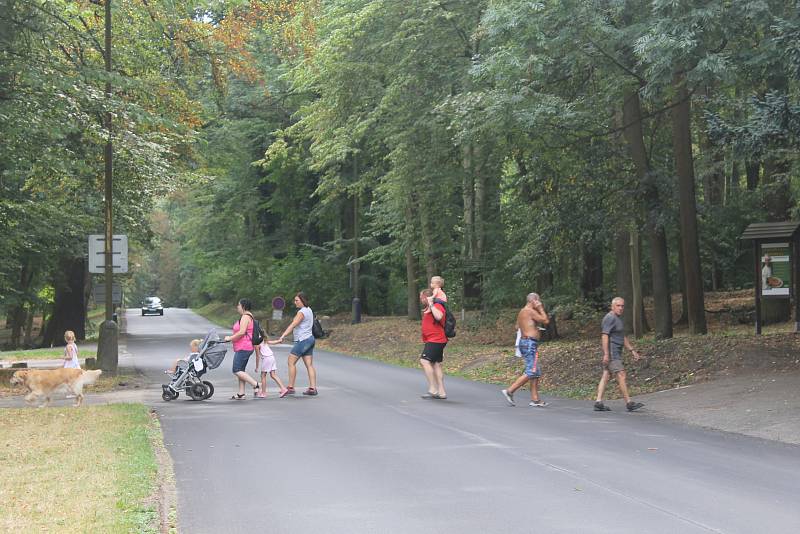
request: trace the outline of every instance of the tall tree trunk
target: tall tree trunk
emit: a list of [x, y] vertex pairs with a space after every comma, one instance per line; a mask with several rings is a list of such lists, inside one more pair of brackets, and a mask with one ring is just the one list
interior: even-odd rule
[[633, 332], [633, 290], [631, 270], [630, 239], [630, 233], [626, 230], [619, 230], [615, 238], [616, 274], [616, 296], [622, 297], [631, 307], [631, 313], [624, 313], [623, 316], [624, 327], [626, 332]]
[[632, 301], [629, 305], [632, 315], [633, 333], [634, 337], [639, 338], [644, 334], [644, 311], [643, 296], [641, 284], [640, 240], [638, 231], [634, 229], [630, 233], [630, 252], [632, 283]]
[[413, 244], [414, 242], [414, 212], [413, 207], [415, 204], [413, 195], [411, 194], [405, 208], [406, 234], [405, 253], [407, 288], [407, 316], [409, 320], [420, 320], [421, 316], [420, 305], [417, 284], [416, 264], [414, 256]]
[[474, 185], [474, 176], [472, 170], [473, 165], [472, 146], [469, 143], [462, 148], [462, 159], [463, 181], [462, 187], [464, 231], [462, 254], [465, 260], [472, 259], [474, 254], [474, 210], [475, 206]]
[[603, 261], [602, 248], [598, 247], [583, 246], [583, 265], [581, 281], [581, 292], [584, 299], [597, 303], [602, 303], [603, 299], [603, 295], [599, 293], [603, 286]]
[[66, 258], [60, 261], [60, 276], [54, 281], [55, 289], [55, 298], [52, 315], [45, 330], [42, 342], [43, 346], [60, 346], [64, 344], [63, 335], [65, 330], [72, 330], [76, 335], [76, 339], [81, 340], [85, 339], [85, 304], [83, 300], [83, 294], [86, 272], [86, 267], [83, 258]]
[[422, 243], [425, 261], [426, 280], [429, 282], [432, 276], [438, 275], [436, 257], [434, 247], [433, 237], [434, 233], [431, 227], [432, 222], [429, 215], [429, 210], [423, 205], [419, 211], [420, 217], [420, 226], [422, 237]]
[[33, 339], [32, 335], [35, 310], [31, 306], [26, 313], [26, 317], [24, 333], [24, 338], [23, 345], [27, 348], [33, 347], [32, 346]]
[[705, 317], [703, 283], [698, 238], [694, 172], [691, 137], [691, 114], [690, 97], [686, 84], [685, 73], [679, 72], [674, 75], [673, 84], [676, 91], [676, 102], [671, 111], [673, 125], [672, 132], [675, 167], [678, 179], [680, 211], [681, 242], [685, 265], [685, 279], [690, 334], [705, 334], [707, 330]]
[[486, 167], [481, 160], [481, 149], [473, 144], [473, 156], [472, 160], [475, 192], [474, 193], [474, 255], [473, 259], [481, 261], [485, 247], [486, 229], [485, 213], [486, 207]]
[[759, 184], [760, 162], [756, 161], [752, 161], [748, 160], [745, 164], [746, 170], [746, 176], [747, 190], [752, 191], [756, 190]]
[[678, 236], [678, 280], [681, 297], [681, 314], [676, 324], [688, 324], [688, 306], [686, 294], [685, 273], [685, 263], [683, 257], [680, 234]]
[[640, 97], [636, 90], [627, 90], [624, 95], [623, 119], [625, 124], [624, 135], [639, 179], [644, 186], [644, 198], [647, 211], [646, 218], [646, 229], [650, 243], [650, 252], [654, 306], [655, 332], [657, 338], [671, 338], [673, 334], [671, 296], [669, 285], [669, 269], [667, 243], [664, 229], [659, 221], [662, 210], [662, 205], [657, 186], [651, 176], [643, 134]]
[[405, 247], [406, 272], [407, 284], [407, 316], [409, 320], [420, 320], [420, 305], [416, 277], [416, 266], [412, 246], [408, 242]]
[[26, 304], [28, 300], [30, 288], [33, 281], [34, 270], [29, 260], [24, 260], [20, 270], [19, 287], [18, 287], [21, 297], [17, 304], [11, 307], [9, 314], [11, 321], [10, 325], [11, 333], [11, 337], [10, 341], [12, 348], [20, 347], [20, 340], [25, 325], [27, 314], [27, 308]]
[[767, 212], [767, 217], [770, 222], [781, 222], [789, 220], [792, 203], [792, 198], [789, 177], [788, 175], [791, 167], [788, 162], [774, 158], [767, 158], [764, 163], [764, 168], [763, 185], [766, 189], [765, 193], [764, 206]]
[[732, 198], [740, 191], [740, 164], [739, 159], [733, 158], [730, 174], [726, 183], [724, 204], [727, 205]]

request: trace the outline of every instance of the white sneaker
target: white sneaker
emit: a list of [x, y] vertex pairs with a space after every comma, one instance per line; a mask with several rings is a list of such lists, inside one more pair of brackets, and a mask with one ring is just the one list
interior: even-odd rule
[[515, 406], [515, 403], [513, 399], [513, 393], [509, 393], [507, 389], [504, 389], [500, 391], [510, 406]]
[[544, 401], [539, 400], [541, 401], [531, 401], [529, 404], [530, 407], [545, 407], [549, 405], [549, 403]]

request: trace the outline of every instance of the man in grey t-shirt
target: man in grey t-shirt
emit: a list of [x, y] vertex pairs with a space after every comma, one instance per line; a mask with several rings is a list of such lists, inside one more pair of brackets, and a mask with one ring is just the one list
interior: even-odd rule
[[603, 352], [603, 367], [602, 376], [598, 387], [596, 401], [594, 405], [594, 411], [611, 411], [608, 407], [604, 405], [603, 400], [604, 391], [612, 373], [614, 373], [620, 390], [625, 400], [627, 411], [634, 411], [645, 405], [639, 402], [633, 402], [630, 398], [626, 383], [626, 375], [622, 360], [623, 347], [630, 350], [635, 360], [642, 358], [637, 351], [633, 348], [624, 332], [624, 325], [621, 317], [624, 311], [624, 299], [615, 296], [611, 304], [611, 311], [603, 318], [601, 339]]

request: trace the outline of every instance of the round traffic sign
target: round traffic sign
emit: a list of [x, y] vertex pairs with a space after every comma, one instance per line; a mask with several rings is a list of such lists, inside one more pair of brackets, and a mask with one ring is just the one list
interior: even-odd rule
[[285, 300], [283, 297], [277, 296], [279, 297], [274, 297], [272, 300], [272, 305], [273, 309], [278, 310], [282, 310], [285, 308], [286, 304]]

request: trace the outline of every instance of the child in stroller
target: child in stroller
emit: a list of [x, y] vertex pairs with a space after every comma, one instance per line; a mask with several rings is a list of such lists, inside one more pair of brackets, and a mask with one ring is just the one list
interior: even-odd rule
[[190, 342], [190, 354], [185, 358], [178, 358], [170, 369], [165, 370], [165, 374], [169, 374], [172, 379], [176, 378], [178, 367], [186, 367], [193, 357], [199, 354], [200, 346], [203, 340], [199, 339], [195, 339]]
[[[175, 362], [174, 371], [170, 376], [171, 380], [169, 384], [162, 385], [162, 399], [167, 402], [178, 398], [180, 391], [184, 391], [192, 400], [204, 400], [210, 398], [214, 392], [214, 387], [212, 383], [206, 380], [201, 380], [202, 375], [210, 369], [216, 369], [222, 362], [228, 350], [223, 344], [216, 332], [212, 329], [203, 340], [195, 340], [191, 342], [192, 353], [184, 360], [180, 359]], [[197, 345], [195, 350], [195, 341], [200, 341]]]

